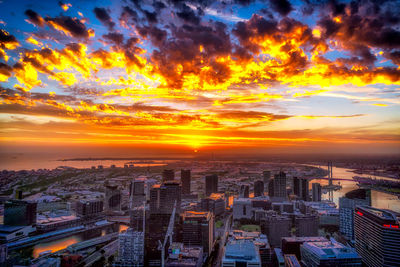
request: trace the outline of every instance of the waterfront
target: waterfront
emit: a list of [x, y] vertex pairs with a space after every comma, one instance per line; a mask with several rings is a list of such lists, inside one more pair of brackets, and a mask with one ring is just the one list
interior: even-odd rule
[[[0, 170], [6, 169], [7, 170], [12, 170], [19, 171], [17, 170], [46, 169], [54, 169], [61, 166], [76, 168], [80, 169], [89, 168], [93, 166], [98, 167], [96, 166], [101, 165], [106, 168], [114, 165], [117, 167], [122, 167], [129, 162], [132, 162], [132, 160], [85, 160], [63, 161], [52, 159], [25, 159], [22, 161], [18, 158], [14, 159], [8, 159], [0, 163]], [[137, 161], [133, 161], [134, 167], [149, 167], [164, 166], [168, 164], [168, 161], [157, 160], [147, 161], [143, 163], [139, 160]]]
[[[400, 213], [400, 200], [396, 196], [386, 193], [374, 190], [371, 190], [371, 198], [372, 206], [378, 208], [386, 209], [390, 209]], [[339, 181], [335, 180], [337, 181], [333, 181], [333, 184], [339, 184], [343, 187], [341, 189], [333, 192], [333, 201], [338, 205], [339, 198], [343, 196], [348, 192], [355, 189], [358, 189], [359, 187], [356, 182], [348, 181]], [[351, 169], [333, 167], [333, 178], [351, 179], [358, 174], [353, 173]], [[322, 179], [315, 179], [310, 182], [310, 189], [312, 183], [319, 183], [322, 185], [326, 185], [329, 183], [328, 180]], [[395, 179], [379, 176], [373, 176], [377, 178], [375, 179], [395, 180]], [[322, 199], [329, 199], [328, 193], [322, 195]], [[314, 165], [312, 166], [319, 167]]]
[[[56, 252], [65, 249], [69, 246], [74, 244], [107, 234], [107, 230], [101, 229], [100, 231], [92, 232], [91, 234], [85, 233], [80, 233], [76, 234], [66, 237], [55, 240], [40, 243], [30, 247], [25, 248], [21, 250], [24, 254], [36, 258], [38, 257], [40, 253], [47, 251]], [[118, 230], [120, 232], [125, 230], [129, 227], [120, 223]]]

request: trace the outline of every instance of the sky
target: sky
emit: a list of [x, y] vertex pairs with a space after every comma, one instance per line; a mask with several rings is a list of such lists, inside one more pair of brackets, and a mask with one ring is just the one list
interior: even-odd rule
[[194, 155], [206, 151], [222, 151], [229, 154], [281, 152], [290, 153], [341, 153], [400, 154], [400, 1], [315, 1], [311, 0], [221, 1], [128, 0], [124, 1], [16, 1], [2, 0], [0, 6], [0, 152], [83, 154], [93, 156], [183, 152]]

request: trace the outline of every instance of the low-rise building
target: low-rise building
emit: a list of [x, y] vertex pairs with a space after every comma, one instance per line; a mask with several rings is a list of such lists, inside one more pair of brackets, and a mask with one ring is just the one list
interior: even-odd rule
[[172, 243], [169, 249], [169, 254], [165, 264], [166, 267], [201, 267], [203, 263], [203, 248], [199, 246], [184, 246], [183, 243]]
[[234, 267], [238, 266], [245, 267], [261, 267], [261, 260], [256, 246], [253, 241], [247, 240], [235, 240], [229, 242], [226, 246], [224, 255], [222, 261], [222, 267]]
[[330, 266], [340, 266], [349, 267], [362, 266], [361, 258], [356, 252], [354, 248], [347, 247], [342, 244], [337, 242], [332, 238], [331, 241], [325, 242], [306, 242], [301, 245], [301, 258], [305, 265], [309, 267]]

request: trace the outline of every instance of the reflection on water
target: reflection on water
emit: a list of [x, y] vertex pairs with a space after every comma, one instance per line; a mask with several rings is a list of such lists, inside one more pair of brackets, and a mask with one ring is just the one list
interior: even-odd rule
[[[372, 190], [371, 194], [371, 198], [372, 206], [378, 208], [386, 209], [390, 209], [395, 211], [400, 212], [400, 200], [396, 196], [382, 192]], [[342, 185], [342, 189], [337, 191], [333, 191], [333, 201], [338, 205], [339, 198], [343, 196], [348, 192], [355, 189], [359, 188], [356, 182], [352, 181], [333, 181], [334, 184], [338, 184]], [[352, 179], [353, 176], [357, 176], [349, 169], [343, 168], [333, 167], [333, 177], [337, 178], [346, 179]], [[310, 188], [312, 187], [312, 183], [319, 183], [322, 185], [326, 185], [329, 183], [328, 180], [319, 179], [315, 179], [310, 182]], [[373, 176], [379, 179], [393, 180], [393, 179], [380, 176]], [[328, 194], [323, 194], [322, 199], [329, 199]]]
[[[54, 252], [59, 251], [64, 249], [73, 244], [97, 237], [103, 236], [114, 231], [110, 227], [105, 229], [100, 229], [84, 233], [81, 233], [66, 237], [56, 240], [47, 242], [43, 242], [35, 245], [31, 248], [33, 249], [32, 253], [32, 257], [37, 258], [41, 252], [52, 250], [50, 251]], [[128, 228], [128, 226], [121, 224], [117, 226], [120, 233]], [[113, 228], [116, 230], [118, 229]]]
[[35, 258], [37, 258], [41, 252], [47, 251], [50, 250], [54, 252], [64, 249], [73, 244], [83, 241], [80, 235], [75, 235], [73, 236], [72, 236], [53, 241], [44, 243], [38, 244], [34, 246], [32, 256]]
[[[60, 166], [65, 166], [77, 168], [90, 168], [93, 166], [103, 165], [105, 167], [109, 167], [114, 164], [117, 167], [124, 167], [124, 165], [131, 161], [127, 160], [102, 160], [62, 161], [58, 161], [59, 158], [30, 157], [23, 155], [19, 155], [16, 157], [5, 157], [4, 155], [0, 155], [0, 170], [4, 169], [11, 170], [16, 170], [46, 169], [52, 169], [56, 168]], [[133, 161], [132, 162], [135, 167], [149, 167], [164, 166], [172, 160], [153, 160], [144, 162], [139, 160], [137, 162]]]

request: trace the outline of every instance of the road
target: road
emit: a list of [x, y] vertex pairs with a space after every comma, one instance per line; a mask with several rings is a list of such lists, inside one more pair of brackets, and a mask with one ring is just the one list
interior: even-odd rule
[[226, 239], [230, 230], [231, 230], [231, 223], [232, 213], [225, 219], [224, 226], [224, 230], [220, 236], [221, 236], [218, 254], [217, 258], [214, 262], [213, 265], [214, 267], [221, 266], [221, 262], [223, 257], [224, 250]]

